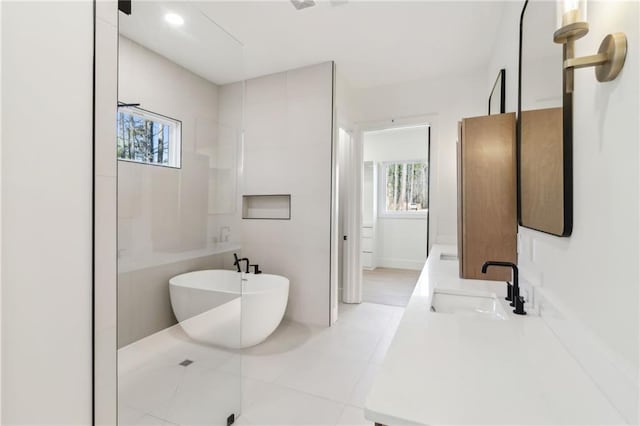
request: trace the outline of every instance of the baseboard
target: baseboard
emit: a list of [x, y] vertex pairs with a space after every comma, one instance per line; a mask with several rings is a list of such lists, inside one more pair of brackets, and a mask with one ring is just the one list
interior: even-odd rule
[[377, 267], [397, 269], [422, 270], [426, 261], [426, 260], [405, 259], [385, 258], [377, 258]]

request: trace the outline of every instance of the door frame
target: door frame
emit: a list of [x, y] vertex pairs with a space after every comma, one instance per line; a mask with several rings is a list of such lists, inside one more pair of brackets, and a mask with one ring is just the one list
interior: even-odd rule
[[[426, 239], [427, 249], [427, 257], [432, 246], [437, 222], [433, 200], [437, 195], [438, 157], [432, 155], [432, 149], [436, 141], [438, 128], [438, 114], [425, 114], [421, 115], [409, 116], [380, 120], [365, 121], [356, 123], [356, 136], [354, 140], [354, 151], [357, 152], [358, 163], [357, 167], [359, 171], [357, 202], [359, 212], [355, 218], [355, 228], [352, 239], [357, 239], [359, 249], [362, 226], [362, 217], [361, 213], [362, 199], [363, 159], [363, 153], [364, 133], [374, 131], [424, 125], [428, 126], [427, 152], [429, 180], [428, 187], [428, 200], [429, 204], [427, 218], [428, 222]], [[359, 301], [351, 303], [362, 303], [362, 271], [359, 253], [358, 258], [356, 264], [361, 279], [345, 282], [343, 292], [357, 296]], [[431, 178], [435, 176], [435, 180]]]
[[[332, 250], [331, 261], [330, 306], [330, 326], [338, 320], [340, 302], [345, 299], [340, 297], [339, 285], [343, 282], [343, 296], [346, 283], [353, 279], [361, 279], [361, 275], [354, 275], [360, 268], [360, 258], [355, 256], [360, 251], [359, 235], [354, 235], [353, 228], [355, 221], [360, 215], [361, 206], [355, 200], [359, 199], [361, 182], [358, 178], [359, 168], [355, 167], [355, 159], [362, 157], [356, 152], [357, 144], [355, 140], [357, 133], [356, 129], [346, 123], [337, 122], [334, 128], [334, 142], [332, 152], [332, 195], [331, 246]], [[347, 158], [348, 170], [339, 170], [340, 140], [340, 130], [345, 131], [350, 137], [350, 141]], [[347, 186], [347, 194], [357, 194], [346, 198], [347, 206], [340, 206], [340, 177], [345, 171], [348, 175]], [[342, 235], [339, 234], [341, 214], [344, 210], [353, 214], [348, 214], [347, 220], [344, 224]], [[343, 271], [340, 275], [340, 253], [343, 253]], [[346, 245], [343, 238], [345, 234], [347, 236]]]

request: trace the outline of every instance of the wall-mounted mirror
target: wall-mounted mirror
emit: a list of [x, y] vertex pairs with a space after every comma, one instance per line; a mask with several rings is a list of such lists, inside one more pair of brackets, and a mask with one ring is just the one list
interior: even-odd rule
[[570, 236], [572, 229], [572, 95], [564, 93], [562, 75], [563, 47], [553, 41], [556, 19], [556, 2], [526, 0], [521, 15], [518, 117], [518, 208], [520, 225], [557, 236]]
[[488, 115], [502, 114], [505, 113], [505, 100], [506, 96], [505, 85], [505, 76], [506, 70], [502, 68], [499, 72], [491, 91], [488, 102]]

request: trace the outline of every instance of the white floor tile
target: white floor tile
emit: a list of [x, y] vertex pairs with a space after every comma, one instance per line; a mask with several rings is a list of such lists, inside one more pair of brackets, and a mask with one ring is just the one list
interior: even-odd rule
[[377, 268], [372, 271], [363, 271], [363, 281], [362, 285], [363, 295], [363, 301], [368, 302], [405, 307], [409, 300], [419, 277], [420, 271], [399, 269]]
[[253, 426], [254, 424], [249, 422], [246, 417], [241, 415], [239, 418], [237, 418], [234, 424], [234, 426]]
[[307, 347], [312, 354], [334, 357], [363, 362], [367, 362], [372, 356], [379, 340], [382, 336], [382, 333], [378, 332], [354, 329], [347, 327], [334, 326], [328, 329], [311, 342]]
[[289, 389], [273, 384], [267, 384], [267, 388], [261, 398], [243, 411], [241, 418], [249, 424], [282, 426], [305, 425], [335, 425], [343, 411], [343, 405], [338, 403]]
[[282, 375], [285, 370], [295, 364], [307, 358], [312, 351], [312, 343], [328, 329], [326, 328], [311, 327], [290, 322], [283, 322], [276, 332], [265, 342], [259, 345], [240, 351], [241, 355], [235, 355], [221, 366], [221, 370], [234, 373], [240, 370], [243, 377], [254, 379], [266, 382], [272, 382]]
[[264, 342], [258, 345], [248, 348], [242, 350], [242, 353], [248, 355], [279, 355], [299, 350], [303, 348], [318, 335], [324, 332], [328, 328], [307, 325], [288, 321], [283, 321], [275, 332]]
[[131, 426], [139, 424], [139, 421], [146, 415], [143, 411], [130, 407], [123, 403], [119, 401], [118, 408], [118, 426]]
[[201, 371], [187, 367], [186, 373], [178, 387], [174, 396], [165, 406], [151, 412], [158, 417], [182, 425], [225, 425], [229, 414], [240, 414], [241, 394], [241, 381], [239, 377], [213, 370]]
[[131, 407], [147, 413], [151, 412], [165, 406], [175, 395], [177, 389], [185, 372], [185, 368], [178, 365], [169, 365], [165, 363], [155, 363], [146, 367], [137, 369], [130, 373], [119, 378], [118, 391], [119, 402]]
[[373, 422], [365, 418], [363, 409], [349, 406], [345, 406], [342, 414], [337, 423], [338, 426], [372, 426]]
[[358, 382], [363, 375], [367, 364], [357, 361], [352, 361], [339, 358], [323, 357], [312, 358], [293, 366], [284, 373], [276, 382], [287, 387], [342, 403], [348, 403]]
[[[364, 419], [362, 408], [380, 363], [385, 355], [404, 310], [397, 307], [365, 303], [357, 305], [340, 305], [340, 321], [332, 328], [313, 327], [284, 321], [273, 335], [262, 344], [242, 350], [227, 350], [199, 344], [188, 339], [180, 329], [171, 329], [119, 350], [119, 425], [224, 425], [229, 414], [241, 414], [236, 420], [237, 425], [349, 425], [372, 424]], [[177, 365], [184, 360], [194, 361], [187, 367]]]
[[385, 333], [378, 342], [376, 347], [370, 359], [370, 363], [379, 364], [383, 362], [389, 347], [390, 346], [394, 336], [394, 333]]
[[363, 408], [368, 394], [372, 386], [380, 366], [376, 364], [369, 364], [366, 368], [362, 376], [361, 376], [352, 393], [349, 402], [349, 404], [359, 408]]
[[155, 417], [150, 415], [146, 415], [136, 423], [137, 425], [146, 426], [177, 426], [177, 424], [166, 421]]
[[267, 382], [273, 382], [294, 362], [296, 362], [297, 357], [293, 355], [284, 353], [286, 354], [268, 355], [237, 355], [233, 358], [227, 361], [221, 366], [221, 370], [230, 373], [240, 372], [242, 377], [255, 379]]
[[338, 319], [334, 327], [346, 327], [369, 332], [382, 333], [388, 330], [389, 326], [395, 323], [397, 327], [396, 317], [402, 314], [403, 308], [393, 306], [379, 305], [368, 303], [363, 303], [356, 305], [352, 305], [340, 304]]
[[233, 354], [232, 350], [227, 350], [193, 342], [182, 342], [161, 356], [171, 363], [177, 364], [183, 361], [187, 360], [194, 361], [188, 368], [203, 370], [217, 368], [232, 358]]

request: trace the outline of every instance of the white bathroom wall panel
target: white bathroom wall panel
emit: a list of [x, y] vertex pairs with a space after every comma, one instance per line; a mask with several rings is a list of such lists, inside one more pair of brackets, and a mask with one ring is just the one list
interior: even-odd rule
[[264, 272], [283, 275], [289, 278], [291, 283], [287, 317], [292, 320], [325, 326], [329, 325], [330, 305], [330, 245], [332, 122], [333, 63], [327, 62], [321, 64], [249, 80], [246, 83], [243, 173], [240, 189], [241, 194], [291, 194], [291, 220], [242, 220], [243, 254], [259, 265]]
[[218, 116], [219, 128], [217, 144], [219, 154], [217, 167], [228, 169], [233, 173], [227, 181], [214, 183], [215, 190], [223, 189], [227, 191], [219, 191], [218, 195], [224, 192], [225, 209], [208, 215], [208, 228], [212, 234], [210, 238], [215, 239], [220, 237], [220, 231], [224, 227], [228, 227], [231, 231], [231, 241], [240, 242], [242, 199], [239, 189], [239, 181], [242, 170], [243, 160], [243, 136], [244, 98], [245, 82], [237, 82], [224, 85], [218, 87]]
[[463, 117], [482, 115], [486, 113], [488, 93], [485, 69], [461, 71], [460, 75], [448, 75], [437, 78], [362, 89], [354, 89], [352, 93], [354, 116], [354, 120], [364, 126], [368, 123], [376, 123], [409, 120], [416, 117], [429, 116], [429, 121], [432, 125], [431, 136], [431, 178], [433, 182], [431, 198], [430, 233], [430, 244], [439, 243], [455, 244], [457, 223], [456, 216], [456, 156], [457, 122]]
[[[639, 99], [639, 6], [637, 2], [610, 2], [588, 1], [590, 33], [576, 43], [576, 56], [595, 54], [603, 37], [610, 32], [626, 32], [629, 48], [624, 69], [614, 82], [598, 83], [592, 69], [577, 70], [575, 74], [573, 166], [574, 180], [574, 226], [571, 238], [558, 238], [525, 228], [519, 227], [519, 262], [524, 280], [538, 286], [543, 315], [563, 342], [628, 421], [634, 424], [638, 422], [639, 264], [639, 177], [638, 118], [640, 114]], [[493, 82], [498, 69], [507, 68], [507, 111], [514, 111], [517, 105], [518, 27], [521, 5], [516, 3], [506, 4], [499, 37], [489, 66], [486, 86]]]
[[377, 162], [390, 161], [426, 160], [428, 155], [427, 147], [428, 135], [426, 126], [419, 127], [412, 127], [389, 130], [366, 132], [364, 139], [364, 161], [373, 161]]
[[92, 104], [94, 23], [92, 2], [2, 2], [2, 200], [2, 305], [2, 424], [90, 424], [92, 411], [92, 321], [91, 302], [92, 272], [91, 264], [92, 242]]
[[387, 268], [392, 268], [421, 270], [427, 258], [427, 219], [378, 218], [376, 228], [376, 250], [377, 266]]

